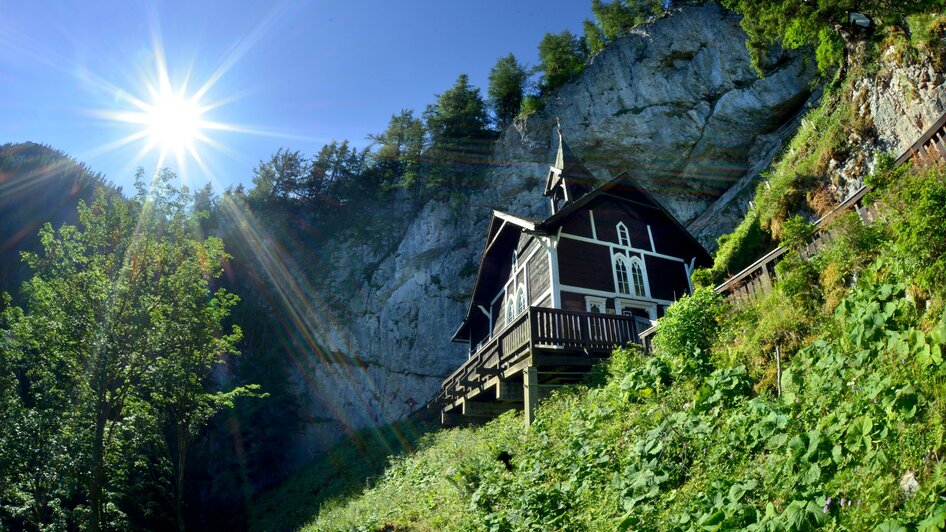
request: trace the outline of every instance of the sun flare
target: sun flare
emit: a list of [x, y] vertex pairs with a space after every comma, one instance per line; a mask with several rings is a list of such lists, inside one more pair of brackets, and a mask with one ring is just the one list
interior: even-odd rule
[[202, 128], [205, 126], [202, 117], [204, 111], [193, 98], [188, 99], [180, 92], [165, 91], [152, 94], [152, 100], [142, 111], [142, 120], [149, 143], [169, 152], [180, 153], [184, 151], [193, 149], [195, 141], [203, 138]]

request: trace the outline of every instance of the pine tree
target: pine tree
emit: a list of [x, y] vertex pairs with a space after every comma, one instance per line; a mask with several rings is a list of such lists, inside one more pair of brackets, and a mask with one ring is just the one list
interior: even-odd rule
[[519, 64], [514, 55], [510, 54], [500, 58], [492, 68], [489, 75], [488, 97], [499, 127], [503, 128], [510, 124], [520, 110], [527, 74], [526, 70]]

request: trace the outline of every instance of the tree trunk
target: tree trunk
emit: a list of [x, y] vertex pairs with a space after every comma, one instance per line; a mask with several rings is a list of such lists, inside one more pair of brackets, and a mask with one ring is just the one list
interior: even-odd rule
[[182, 426], [182, 423], [178, 422], [177, 433], [177, 452], [178, 456], [176, 472], [176, 483], [175, 506], [177, 517], [178, 528], [179, 532], [185, 532], [185, 523], [183, 511], [184, 482], [185, 464], [187, 448], [187, 438], [186, 425]]
[[100, 530], [102, 519], [102, 493], [105, 479], [104, 462], [104, 437], [106, 418], [104, 400], [105, 391], [104, 386], [99, 390], [96, 408], [95, 430], [92, 451], [93, 471], [89, 492], [91, 512], [90, 517], [90, 531], [96, 532]]

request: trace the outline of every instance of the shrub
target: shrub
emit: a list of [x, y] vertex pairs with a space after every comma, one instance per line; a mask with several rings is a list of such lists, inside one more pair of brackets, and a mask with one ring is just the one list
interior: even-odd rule
[[709, 353], [718, 331], [718, 321], [725, 306], [722, 296], [708, 288], [702, 288], [695, 291], [692, 296], [685, 296], [669, 307], [666, 314], [658, 321], [654, 345], [656, 350], [667, 362], [674, 374], [688, 376], [705, 372], [709, 364]]

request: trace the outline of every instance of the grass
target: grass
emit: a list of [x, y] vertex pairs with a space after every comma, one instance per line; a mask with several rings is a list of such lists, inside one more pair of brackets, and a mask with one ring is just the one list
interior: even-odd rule
[[307, 466], [294, 474], [281, 484], [277, 490], [264, 493], [254, 501], [250, 531], [271, 531], [297, 529], [310, 520], [324, 502], [335, 498], [356, 496], [383, 472], [391, 458], [416, 450], [419, 442], [425, 435], [439, 428], [439, 423], [429, 417], [417, 416], [397, 423], [350, 434], [328, 452], [318, 457]]

